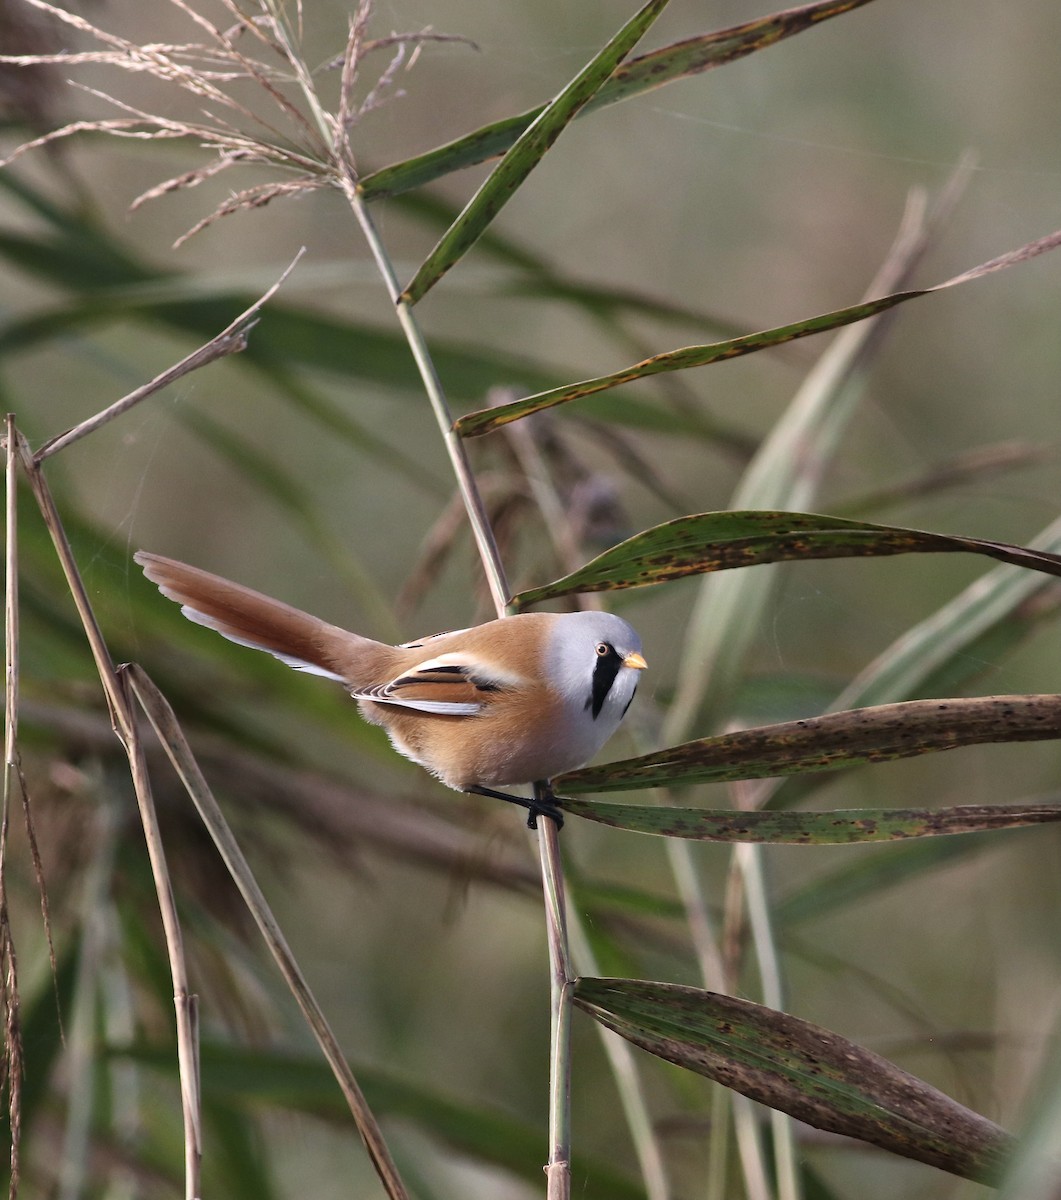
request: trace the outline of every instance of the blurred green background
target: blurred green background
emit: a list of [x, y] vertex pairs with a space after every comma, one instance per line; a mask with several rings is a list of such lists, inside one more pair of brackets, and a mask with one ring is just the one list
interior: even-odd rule
[[[313, 343], [262, 347], [276, 362], [225, 361], [186, 379], [51, 461], [47, 473], [75, 527], [80, 563], [117, 656], [145, 662], [202, 737], [235, 730], [234, 742], [418, 803], [469, 836], [440, 866], [350, 838], [330, 844], [241, 798], [236, 768], [219, 784], [303, 966], [354, 1062], [377, 1063], [475, 1107], [541, 1123], [546, 1103], [547, 972], [533, 873], [522, 891], [492, 886], [478, 873], [502, 861], [532, 863], [516, 816], [447, 793], [392, 756], [324, 682], [293, 676], [180, 620], [138, 580], [130, 555], [139, 547], [197, 563], [372, 636], [409, 636], [490, 616], [474, 554], [464, 537], [413, 603], [393, 609], [451, 492], [444, 453], [397, 336], [390, 305], [341, 196], [318, 193], [217, 222], [176, 251], [170, 244], [235, 187], [233, 174], [127, 212], [140, 192], [203, 161], [195, 146], [95, 139], [23, 158], [10, 172], [158, 273], [109, 295], [85, 280], [73, 291], [10, 241], [0, 261], [0, 380], [6, 405], [35, 444], [99, 410], [203, 341], [160, 320], [160, 301], [206, 313], [217, 296], [264, 291], [303, 245], [308, 249], [278, 303], [337, 322], [318, 367]], [[932, 284], [1061, 226], [1061, 8], [1050, 0], [937, 0], [932, 5], [874, 3], [758, 55], [587, 117], [567, 130], [494, 227], [568, 280], [652, 296], [699, 315], [679, 322], [626, 314], [620, 330], [579, 306], [535, 294], [534, 276], [479, 246], [418, 307], [456, 411], [484, 407], [487, 386], [527, 390], [614, 370], [645, 355], [797, 320], [857, 302], [886, 254], [912, 187], [938, 191], [967, 150], [978, 156], [964, 199], [917, 271], [916, 284]], [[812, 918], [780, 924], [792, 1011], [871, 1046], [1008, 1127], [1018, 1127], [1058, 1015], [1058, 835], [1047, 829], [969, 842], [964, 856]], [[1058, 515], [1061, 258], [1051, 256], [902, 307], [867, 376], [861, 408], [824, 480], [816, 511], [835, 512], [983, 448], [1014, 442], [1015, 464], [858, 512], [867, 519], [1024, 543]], [[683, 513], [725, 508], [752, 446], [771, 429], [826, 341], [816, 339], [566, 407], [547, 424], [607, 503], [608, 530], [615, 538]], [[628, 5], [426, 3], [377, 3], [373, 33], [433, 27], [477, 44], [426, 44], [396, 97], [363, 121], [353, 144], [368, 171], [550, 98], [630, 14]], [[972, 557], [919, 557], [790, 566], [759, 627], [741, 716], [750, 723], [819, 711], [868, 661], [987, 569]], [[116, 805], [120, 859], [139, 854], [129, 799], [94, 754], [67, 746], [29, 713], [25, 724], [39, 747], [29, 777], [42, 796], [42, 850], [58, 934], [76, 923], [85, 872], [69, 870], [72, 827], [82, 869], [103, 840], [98, 810]], [[1059, 752], [1049, 744], [975, 749], [843, 775], [815, 794], [815, 808], [1012, 802], [1056, 788]], [[26, 701], [103, 717], [87, 653], [54, 632], [69, 617], [26, 502], [30, 602], [24, 668]], [[287, 1112], [262, 1118], [277, 1195], [375, 1195], [361, 1149], [345, 1124]], [[245, 951], [219, 936], [200, 952], [204, 1028], [243, 1026], [261, 1040], [310, 1048], [253, 938]], [[674, 687], [695, 581], [622, 596], [621, 610], [642, 631], [651, 668], [635, 709], [645, 739]], [[576, 877], [674, 896], [661, 843], [569, 823], [563, 842]], [[448, 1150], [409, 1118], [391, 1125], [402, 1165], [431, 1181], [426, 1195], [525, 1197], [538, 1185]], [[807, 1155], [836, 1195], [978, 1195], [978, 1189], [923, 1167], [827, 1146]], [[683, 1196], [699, 1191], [708, 1089], [646, 1061], [647, 1084]], [[576, 1039], [576, 1146], [626, 1170], [633, 1164], [594, 1032], [580, 1021]], [[1054, 620], [1015, 649], [977, 662], [970, 693], [1056, 691], [1061, 638]], [[608, 927], [644, 977], [697, 982], [680, 923], [624, 917]], [[886, 850], [787, 848], [764, 852], [777, 902]], [[439, 232], [413, 205], [389, 200], [375, 210], [401, 279], [409, 278]], [[193, 31], [175, 7], [113, 3], [92, 8], [91, 19], [132, 39], [190, 40]], [[639, 50], [766, 14], [750, 3], [675, 4]], [[24, 984], [39, 992], [46, 970], [29, 867], [15, 864]], [[560, 574], [533, 515], [523, 511], [510, 560], [515, 588]], [[321, 62], [342, 48], [348, 9], [320, 0], [306, 13], [308, 60]], [[56, 226], [15, 191], [0, 186], [0, 228], [13, 238], [46, 239]], [[174, 97], [147, 80], [86, 67], [77, 78], [169, 113]], [[225, 885], [186, 817], [196, 914]], [[497, 434], [470, 447], [484, 480], [506, 479], [513, 461]], [[51, 120], [110, 114], [94, 97], [62, 87]], [[431, 193], [461, 207], [487, 169], [445, 178]], [[714, 902], [722, 903], [728, 853], [699, 849]], [[726, 441], [692, 433], [677, 404], [730, 432]], [[357, 427], [356, 439], [312, 415], [310, 405], [328, 404]], [[650, 465], [663, 488], [624, 466], [615, 438]], [[628, 397], [657, 418], [645, 429], [617, 402]], [[724, 807], [724, 791], [705, 789], [696, 802]], [[294, 482], [288, 494], [252, 455]], [[237, 977], [223, 986], [212, 953]], [[634, 753], [620, 737], [606, 755]]]

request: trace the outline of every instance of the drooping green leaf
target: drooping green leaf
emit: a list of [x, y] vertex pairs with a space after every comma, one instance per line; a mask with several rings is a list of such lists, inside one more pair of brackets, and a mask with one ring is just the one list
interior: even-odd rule
[[459, 418], [455, 425], [457, 432], [467, 438], [482, 436], [514, 421], [544, 410], [659, 374], [703, 366], [732, 359], [856, 322], [878, 314], [903, 302], [927, 294], [931, 289], [899, 293], [786, 325], [713, 343], [685, 347], [650, 357], [618, 371], [555, 388], [488, 409], [480, 410]]
[[682, 517], [639, 533], [591, 560], [587, 565], [557, 581], [519, 593], [512, 601], [514, 611], [568, 594], [633, 588], [704, 573], [776, 562], [855, 557], [874, 557], [913, 553], [974, 553], [1061, 577], [1061, 556], [1006, 543], [855, 521], [818, 514], [770, 512], [752, 510], [696, 514]]
[[835, 770], [865, 763], [887, 761], [976, 744], [1061, 739], [1061, 695], [1046, 694], [924, 700], [857, 709], [700, 739], [652, 754], [583, 769], [560, 776], [554, 781], [559, 792], [619, 791], [670, 785], [676, 786]]
[[715, 343], [687, 347], [653, 356], [621, 370], [552, 389], [502, 405], [468, 414], [456, 421], [456, 429], [464, 437], [479, 436], [533, 413], [657, 374], [707, 365], [741, 356], [873, 317], [909, 300], [973, 280], [1049, 251], [1061, 244], [1060, 230], [931, 287], [898, 292], [793, 323]]
[[662, 836], [704, 841], [799, 845], [819, 845], [893, 841], [981, 832], [1050, 823], [1061, 820], [1061, 805], [959, 806], [941, 809], [858, 809], [821, 812], [713, 810], [656, 805], [644, 806], [565, 798], [562, 803], [564, 812], [616, 828]]
[[550, 148], [569, 123], [602, 86], [615, 69], [647, 31], [666, 6], [669, 0], [649, 0], [541, 112], [518, 138], [422, 264], [401, 295], [408, 304], [415, 304], [470, 249]]
[[878, 1055], [830, 1031], [793, 1016], [737, 998], [677, 985], [624, 979], [583, 979], [576, 982], [575, 1003], [600, 1023], [660, 1058], [719, 1082], [759, 1102], [821, 1129], [849, 1136], [962, 1177], [985, 1182], [997, 1181], [1014, 1146], [1013, 1139], [1001, 1128]]
[[[576, 115], [579, 116], [738, 59], [819, 24], [828, 19], [862, 6], [870, 0], [820, 0], [734, 27], [694, 37], [661, 48], [622, 64]], [[368, 174], [359, 183], [360, 192], [370, 201], [401, 194], [450, 173], [496, 157], [506, 152], [544, 111], [544, 105], [527, 112], [498, 121], [426, 153]]]

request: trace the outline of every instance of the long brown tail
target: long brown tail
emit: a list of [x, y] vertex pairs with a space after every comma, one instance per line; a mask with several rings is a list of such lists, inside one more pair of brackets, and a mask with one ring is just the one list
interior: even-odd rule
[[181, 605], [183, 614], [191, 620], [212, 629], [232, 641], [272, 654], [293, 667], [332, 678], [356, 687], [376, 680], [384, 669], [387, 658], [393, 653], [392, 648], [329, 624], [309, 614], [239, 584], [172, 559], [140, 551], [133, 556], [149, 580], [156, 584], [163, 595]]

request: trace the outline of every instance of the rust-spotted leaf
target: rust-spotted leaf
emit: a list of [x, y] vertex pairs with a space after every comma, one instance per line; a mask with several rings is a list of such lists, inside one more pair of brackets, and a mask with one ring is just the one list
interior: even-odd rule
[[1061, 230], [1050, 234], [990, 260], [941, 283], [927, 288], [898, 292], [796, 322], [714, 343], [686, 347], [652, 356], [623, 369], [518, 399], [505, 404], [467, 414], [455, 423], [455, 429], [464, 437], [479, 436], [533, 413], [661, 373], [708, 365], [780, 345], [801, 338], [867, 319], [909, 300], [968, 282], [1027, 260], [1061, 245]]
[[[623, 63], [579, 112], [579, 116], [736, 60], [866, 4], [870, 0], [819, 0], [732, 27], [685, 39]], [[457, 170], [492, 159], [506, 152], [543, 112], [542, 106], [488, 125], [433, 150], [366, 175], [359, 183], [359, 190], [370, 201], [404, 193]]]
[[672, 984], [633, 980], [585, 978], [576, 983], [574, 1003], [603, 1025], [656, 1056], [718, 1082], [742, 1094], [818, 1128], [855, 1138], [883, 1149], [983, 1183], [997, 1182], [1004, 1169], [1014, 1140], [998, 1126], [880, 1056], [832, 1032], [801, 1019], [737, 998]]
[[605, 552], [571, 574], [537, 588], [528, 589], [515, 597], [511, 607], [518, 610], [543, 601], [570, 594], [640, 587], [698, 574], [783, 561], [861, 557], [874, 557], [916, 553], [973, 553], [1061, 577], [1061, 556], [1002, 542], [864, 522], [818, 514], [746, 510], [688, 515], [641, 532]]
[[667, 837], [716, 842], [803, 845], [817, 845], [883, 842], [1011, 829], [1061, 821], [1061, 804], [955, 806], [942, 809], [865, 809], [822, 811], [798, 811], [714, 810], [653, 805], [647, 806], [565, 797], [559, 800], [564, 812], [615, 828]]
[[978, 744], [1061, 739], [1061, 695], [1045, 694], [921, 700], [856, 709], [699, 739], [650, 754], [583, 769], [560, 776], [554, 782], [559, 792], [612, 791], [718, 782], [835, 770], [873, 762], [887, 761]]

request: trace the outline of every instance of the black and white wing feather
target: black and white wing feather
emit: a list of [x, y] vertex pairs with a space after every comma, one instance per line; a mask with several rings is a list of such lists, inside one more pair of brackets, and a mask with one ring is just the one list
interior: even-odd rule
[[385, 683], [350, 693], [355, 699], [399, 706], [431, 714], [453, 716], [474, 716], [481, 713], [491, 694], [514, 686], [515, 680], [500, 675], [496, 669], [479, 659], [458, 653], [450, 653], [425, 660]]

